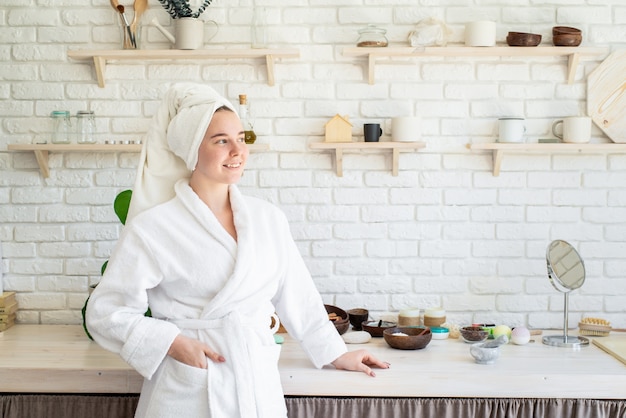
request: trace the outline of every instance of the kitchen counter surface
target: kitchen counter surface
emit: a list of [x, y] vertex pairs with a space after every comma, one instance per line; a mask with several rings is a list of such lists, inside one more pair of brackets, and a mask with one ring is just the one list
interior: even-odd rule
[[[314, 368], [296, 342], [286, 335], [279, 365], [285, 394], [297, 396], [438, 397], [574, 398], [597, 399], [626, 399], [626, 365], [592, 344], [577, 350], [542, 345], [540, 336], [533, 337], [536, 341], [523, 346], [509, 344], [503, 347], [500, 358], [492, 365], [475, 364], [469, 353], [469, 344], [454, 339], [434, 340], [423, 350], [407, 351], [391, 349], [382, 338], [373, 338], [369, 344], [348, 346], [350, 350], [365, 348], [380, 359], [392, 363], [389, 370], [376, 370], [377, 378], [372, 378], [361, 373], [338, 371], [330, 367], [320, 370]], [[85, 336], [81, 326], [71, 325], [17, 325], [0, 334], [0, 392], [59, 393], [139, 393], [143, 379], [116, 355], [104, 350]], [[599, 338], [626, 339], [626, 335], [613, 334]], [[543, 334], [559, 334], [555, 331]]]

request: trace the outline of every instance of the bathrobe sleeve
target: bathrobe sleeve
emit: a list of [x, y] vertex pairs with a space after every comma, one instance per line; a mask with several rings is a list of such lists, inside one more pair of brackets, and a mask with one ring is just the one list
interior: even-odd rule
[[280, 283], [278, 291], [273, 301], [279, 318], [291, 336], [299, 341], [306, 354], [317, 368], [329, 364], [347, 351], [345, 343], [328, 317], [323, 301], [320, 295], [292, 237], [287, 220], [282, 213], [279, 221], [277, 230], [284, 247], [282, 253], [286, 255], [286, 267]]
[[177, 326], [169, 322], [144, 316], [148, 306], [147, 290], [155, 287], [162, 279], [158, 263], [147, 244], [147, 240], [142, 238], [140, 232], [130, 224], [125, 227], [108, 263], [104, 276], [90, 297], [87, 305], [86, 318], [87, 329], [97, 343], [106, 349], [120, 354], [123, 359], [143, 376], [150, 379], [165, 357], [173, 341], [180, 332]]

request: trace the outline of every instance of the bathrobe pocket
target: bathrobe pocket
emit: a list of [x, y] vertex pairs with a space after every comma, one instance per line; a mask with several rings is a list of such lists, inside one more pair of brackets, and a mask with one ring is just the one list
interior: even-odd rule
[[167, 356], [164, 360], [159, 373], [143, 387], [140, 403], [145, 403], [137, 407], [138, 412], [143, 409], [142, 415], [137, 413], [136, 417], [143, 416], [152, 418], [159, 417], [175, 417], [180, 418], [187, 417], [191, 418], [209, 416], [208, 394], [207, 390], [208, 384], [208, 370], [194, 367], [187, 365]]
[[287, 413], [278, 368], [278, 361], [281, 349], [281, 345], [275, 344], [274, 345], [262, 346], [251, 348], [250, 356], [254, 370], [254, 388], [257, 402], [259, 417], [266, 418], [286, 417]]

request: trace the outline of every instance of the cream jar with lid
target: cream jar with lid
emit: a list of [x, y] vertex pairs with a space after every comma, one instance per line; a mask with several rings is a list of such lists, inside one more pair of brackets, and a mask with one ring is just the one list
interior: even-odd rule
[[440, 308], [427, 308], [424, 313], [424, 325], [431, 327], [436, 326], [434, 327], [440, 326], [446, 322], [446, 313], [444, 309]]
[[432, 339], [437, 339], [441, 340], [442, 339], [447, 339], [449, 336], [449, 329], [444, 327], [435, 326], [431, 327], [430, 327], [432, 335]]
[[417, 308], [408, 308], [400, 311], [398, 315], [398, 326], [417, 326], [421, 325], [420, 320], [420, 310]]
[[387, 31], [372, 24], [371, 24], [358, 31], [359, 35], [357, 42], [357, 47], [388, 47], [388, 41], [386, 35], [385, 35]]

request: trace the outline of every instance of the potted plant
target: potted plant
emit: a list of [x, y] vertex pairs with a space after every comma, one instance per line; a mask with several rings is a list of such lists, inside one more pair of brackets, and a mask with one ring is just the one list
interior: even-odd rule
[[166, 10], [172, 19], [189, 18], [198, 18], [211, 3], [212, 0], [203, 0], [202, 3], [194, 13], [189, 0], [159, 0], [159, 2]]

